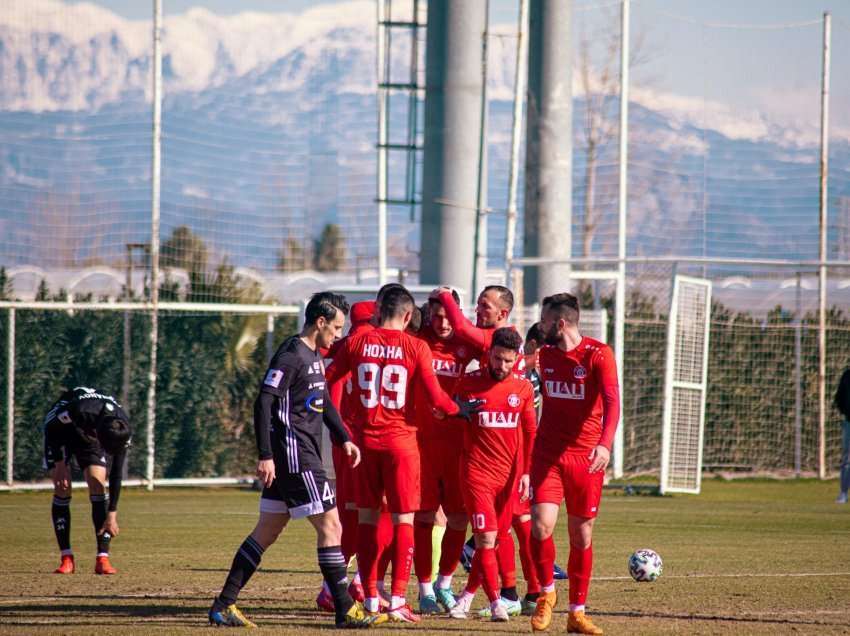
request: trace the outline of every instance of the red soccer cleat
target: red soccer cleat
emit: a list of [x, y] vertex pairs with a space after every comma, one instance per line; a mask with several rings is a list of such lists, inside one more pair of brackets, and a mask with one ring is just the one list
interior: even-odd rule
[[61, 555], [61, 561], [59, 567], [54, 570], [54, 574], [71, 574], [75, 572], [75, 564], [73, 555], [67, 554], [69, 555]]
[[108, 556], [98, 556], [96, 559], [95, 574], [100, 575], [113, 575], [117, 573], [117, 571], [111, 564]]
[[335, 609], [334, 605], [333, 598], [329, 591], [323, 586], [319, 594], [316, 598], [316, 604], [319, 610], [329, 613], [334, 613]]
[[365, 592], [362, 584], [352, 581], [348, 587], [348, 591], [353, 600], [357, 602], [363, 603], [365, 599]]
[[393, 609], [388, 609], [387, 612], [390, 621], [395, 622], [405, 622], [416, 623], [420, 622], [421, 618], [415, 614], [409, 604], [405, 604]]

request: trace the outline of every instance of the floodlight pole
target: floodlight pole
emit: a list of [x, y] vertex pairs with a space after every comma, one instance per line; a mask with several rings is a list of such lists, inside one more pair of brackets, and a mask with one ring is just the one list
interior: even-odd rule
[[8, 318], [7, 341], [7, 421], [6, 460], [6, 481], [9, 486], [13, 486], [14, 478], [14, 415], [15, 403], [14, 396], [15, 374], [15, 327], [16, 317], [14, 308], [9, 308]]
[[822, 71], [821, 110], [820, 198], [819, 228], [820, 232], [819, 251], [819, 308], [818, 348], [819, 354], [818, 381], [819, 416], [818, 421], [818, 477], [825, 480], [826, 474], [825, 452], [826, 394], [826, 358], [827, 354], [826, 331], [826, 313], [827, 269], [825, 263], [827, 256], [828, 190], [828, 137], [829, 115], [830, 53], [831, 17], [829, 12], [825, 12], [823, 18], [823, 48]]
[[151, 274], [150, 289], [151, 311], [150, 346], [150, 368], [148, 378], [146, 443], [147, 447], [146, 470], [147, 490], [154, 490], [155, 461], [156, 390], [157, 370], [158, 323], [158, 295], [161, 169], [161, 130], [162, 64], [161, 39], [162, 23], [162, 0], [153, 0], [153, 127], [151, 191]]
[[386, 70], [388, 52], [387, 47], [387, 33], [385, 0], [377, 0], [377, 66], [378, 140], [377, 193], [377, 210], [378, 232], [377, 242], [378, 260], [378, 286], [387, 283], [387, 208], [388, 186], [387, 180], [388, 150], [387, 146], [388, 138], [389, 112], [388, 108], [389, 90], [385, 85], [390, 79]]
[[518, 176], [523, 104], [525, 89], [525, 82], [527, 71], [527, 48], [524, 37], [528, 22], [528, 0], [520, 0], [517, 36], [517, 44], [512, 127], [510, 171], [508, 181], [508, 197], [505, 248], [505, 285], [511, 287], [511, 273], [512, 269], [510, 263], [513, 257], [516, 237]]
[[489, 0], [485, 0], [484, 28], [482, 34], [481, 65], [481, 83], [480, 123], [478, 154], [478, 166], [476, 200], [476, 213], [474, 229], [474, 256], [470, 297], [478, 294], [485, 279], [487, 243], [486, 197], [487, 179], [487, 143], [488, 99], [487, 83], [488, 69], [487, 65], [489, 29]]
[[[620, 79], [619, 164], [618, 209], [618, 276], [616, 288], [614, 349], [616, 364], [620, 380], [621, 396], [623, 391], [624, 365], [624, 331], [626, 286], [626, 262], [628, 173], [628, 115], [629, 93], [629, 48], [630, 0], [622, 0], [621, 5]], [[623, 476], [624, 432], [623, 408], [620, 409], [620, 419], [615, 433], [614, 448], [613, 476], [618, 479]]]

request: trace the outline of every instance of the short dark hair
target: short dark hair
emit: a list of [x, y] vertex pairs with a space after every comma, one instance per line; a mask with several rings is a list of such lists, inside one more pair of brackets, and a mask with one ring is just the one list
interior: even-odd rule
[[557, 313], [559, 318], [563, 319], [570, 324], [577, 325], [580, 317], [580, 310], [577, 296], [564, 292], [545, 297], [542, 304], [544, 309], [548, 309]]
[[422, 327], [423, 323], [423, 316], [422, 312], [419, 307], [414, 305], [412, 312], [411, 319], [407, 327], [407, 331], [414, 333], [418, 333]]
[[314, 325], [320, 317], [328, 321], [332, 320], [336, 315], [337, 311], [341, 311], [344, 315], [348, 315], [349, 309], [349, 305], [344, 295], [335, 293], [328, 291], [314, 293], [307, 305], [305, 312], [305, 325]]
[[131, 430], [128, 422], [119, 418], [109, 418], [100, 421], [97, 430], [97, 436], [100, 443], [104, 450], [109, 454], [114, 455], [126, 448], [131, 436]]
[[489, 285], [482, 290], [481, 295], [489, 291], [496, 291], [502, 303], [506, 305], [509, 311], [513, 310], [514, 302], [514, 296], [509, 288], [499, 285]]
[[415, 306], [414, 298], [404, 286], [396, 284], [396, 286], [386, 290], [380, 301], [380, 319], [382, 322], [393, 318], [401, 316], [406, 312], [412, 310]]
[[405, 287], [401, 283], [391, 282], [383, 285], [378, 291], [376, 295], [376, 300], [379, 304], [381, 302], [387, 292], [393, 289], [402, 289], [407, 291]]
[[514, 329], [510, 327], [503, 327], [497, 329], [494, 331], [491, 343], [491, 347], [502, 347], [508, 349], [513, 350], [518, 352], [522, 347], [523, 341], [519, 333]]
[[545, 338], [545, 336], [541, 330], [539, 322], [535, 322], [528, 330], [525, 338], [526, 342], [533, 340], [534, 341], [539, 344], [543, 342]]

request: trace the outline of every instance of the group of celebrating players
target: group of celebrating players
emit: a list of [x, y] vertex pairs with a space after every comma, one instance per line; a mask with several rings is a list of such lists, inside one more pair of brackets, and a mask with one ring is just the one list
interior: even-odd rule
[[[584, 612], [592, 567], [592, 532], [619, 414], [619, 386], [613, 352], [603, 343], [580, 335], [578, 301], [571, 293], [544, 297], [539, 321], [525, 339], [508, 322], [514, 295], [504, 286], [488, 286], [477, 298], [475, 325], [462, 314], [457, 293], [446, 287], [437, 288], [420, 309], [405, 286], [386, 284], [374, 300], [349, 305], [341, 294], [317, 292], [306, 306], [304, 329], [283, 342], [270, 361], [253, 410], [259, 460], [256, 472], [263, 487], [258, 524], [237, 550], [224, 585], [209, 611], [209, 621], [217, 626], [255, 627], [236, 606], [238, 594], [259, 566], [263, 554], [291, 520], [306, 517], [317, 531], [317, 558], [324, 582], [317, 602], [335, 613], [337, 627], [362, 628], [393, 622], [420, 622], [420, 614], [442, 614], [467, 619], [477, 588], [483, 587], [490, 606], [479, 613], [499, 622], [521, 613], [530, 615], [533, 631], [548, 629], [556, 603], [554, 530], [561, 502], [566, 501], [569, 541], [569, 633], [602, 634]], [[466, 587], [456, 596], [451, 579], [461, 559], [470, 523], [475, 547]], [[64, 561], [57, 572], [74, 568], [67, 537], [57, 524], [57, 507], [68, 507], [55, 476], [54, 522]], [[329, 482], [322, 462], [322, 426], [331, 434], [336, 483]], [[527, 589], [521, 601], [516, 592], [514, 530]], [[405, 598], [412, 569], [419, 583], [419, 615], [413, 611]], [[70, 421], [67, 408], [75, 396], [63, 395], [47, 421]], [[438, 515], [446, 521], [435, 564], [431, 535]], [[112, 441], [103, 425], [103, 442], [122, 449], [127, 437]], [[104, 483], [105, 462], [88, 463]], [[387, 593], [382, 583], [391, 563], [391, 588]], [[348, 565], [356, 555], [357, 572], [350, 582]], [[348, 315], [352, 326], [345, 338], [341, 335]], [[47, 455], [65, 452], [53, 443]], [[105, 528], [94, 521], [101, 539]]]

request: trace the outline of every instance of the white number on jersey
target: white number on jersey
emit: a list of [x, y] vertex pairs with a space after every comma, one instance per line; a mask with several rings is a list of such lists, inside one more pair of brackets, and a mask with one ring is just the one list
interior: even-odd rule
[[329, 504], [333, 505], [335, 499], [335, 495], [332, 487], [329, 482], [325, 481], [323, 489], [323, 493], [322, 500], [329, 502]]
[[[400, 365], [390, 364], [382, 368], [377, 363], [362, 363], [357, 367], [358, 385], [365, 392], [360, 395], [361, 402], [365, 408], [374, 408], [380, 403], [385, 409], [402, 409], [406, 403], [406, 391], [408, 375], [406, 367]], [[395, 394], [392, 398], [388, 393]], [[380, 385], [378, 380], [380, 374]]]

